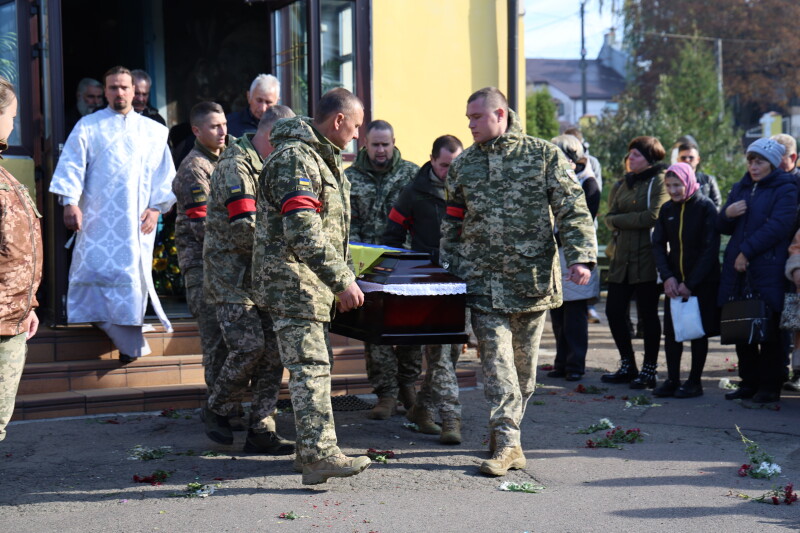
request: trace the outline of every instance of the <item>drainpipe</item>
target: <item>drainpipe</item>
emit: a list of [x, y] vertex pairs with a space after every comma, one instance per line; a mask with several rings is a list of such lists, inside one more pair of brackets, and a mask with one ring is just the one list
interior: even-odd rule
[[508, 0], [508, 83], [507, 96], [511, 109], [518, 110], [518, 78], [519, 74], [518, 69], [519, 40], [518, 36], [518, 20], [519, 4], [518, 0]]

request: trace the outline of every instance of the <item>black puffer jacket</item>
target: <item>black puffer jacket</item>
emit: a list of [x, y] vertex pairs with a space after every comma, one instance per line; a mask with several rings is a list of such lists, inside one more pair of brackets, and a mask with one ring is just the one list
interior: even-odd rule
[[385, 245], [402, 248], [408, 231], [411, 235], [411, 248], [416, 251], [426, 252], [430, 253], [434, 262], [438, 263], [440, 234], [440, 226], [446, 210], [446, 205], [443, 188], [438, 190], [431, 181], [432, 169], [429, 161], [420, 169], [412, 182], [404, 187], [396, 203], [391, 210], [383, 237], [383, 241]]

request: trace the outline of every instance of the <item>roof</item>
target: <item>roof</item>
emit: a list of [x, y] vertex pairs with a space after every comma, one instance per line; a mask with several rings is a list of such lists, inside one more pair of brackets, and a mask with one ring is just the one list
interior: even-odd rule
[[[580, 60], [570, 59], [526, 59], [526, 85], [546, 83], [557, 88], [573, 99], [581, 99], [581, 77]], [[587, 98], [595, 100], [610, 100], [622, 92], [625, 87], [625, 79], [614, 70], [601, 64], [599, 60], [586, 60], [587, 65], [586, 72]]]

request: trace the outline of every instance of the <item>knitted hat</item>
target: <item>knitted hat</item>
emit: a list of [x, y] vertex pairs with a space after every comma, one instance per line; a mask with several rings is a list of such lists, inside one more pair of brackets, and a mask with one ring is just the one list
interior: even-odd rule
[[670, 173], [674, 173], [684, 185], [685, 189], [685, 199], [689, 199], [699, 188], [695, 173], [691, 166], [686, 163], [680, 162], [672, 165], [667, 169], [667, 176]]
[[761, 156], [769, 162], [776, 168], [780, 166], [782, 158], [785, 153], [785, 149], [783, 145], [769, 138], [760, 138], [747, 147], [746, 153], [755, 153]]

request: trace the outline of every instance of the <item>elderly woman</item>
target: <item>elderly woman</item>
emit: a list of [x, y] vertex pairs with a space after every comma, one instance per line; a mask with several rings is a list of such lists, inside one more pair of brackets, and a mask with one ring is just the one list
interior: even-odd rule
[[[621, 358], [621, 364], [617, 372], [602, 375], [601, 380], [607, 383], [629, 383], [632, 389], [654, 388], [656, 384], [656, 369], [661, 337], [661, 326], [658, 314], [659, 296], [659, 285], [651, 244], [651, 232], [656, 222], [661, 207], [667, 198], [664, 182], [665, 166], [658, 163], [665, 157], [665, 150], [657, 138], [646, 136], [635, 137], [629, 144], [627, 162], [629, 170], [610, 203], [605, 222], [613, 234], [615, 250], [610, 262], [606, 313], [610, 329]], [[628, 310], [634, 294], [637, 302], [638, 318], [643, 327], [644, 339], [644, 360], [641, 373], [637, 371], [628, 319]]]
[[[0, 441], [6, 437], [5, 429], [13, 413], [16, 393], [25, 363], [27, 348], [26, 341], [36, 334], [39, 321], [33, 309], [37, 306], [35, 294], [41, 280], [42, 266], [42, 245], [39, 216], [25, 186], [21, 184], [8, 172], [0, 166], [0, 240], [3, 244], [0, 256], [0, 344]], [[17, 100], [12, 85], [0, 76], [0, 153], [7, 148], [7, 140], [12, 131], [17, 109]]]
[[[564, 378], [568, 381], [579, 381], [585, 372], [585, 360], [588, 347], [588, 302], [599, 294], [599, 272], [595, 269], [588, 285], [578, 285], [566, 279], [562, 281], [563, 295], [563, 303], [561, 307], [551, 310], [551, 320], [557, 346], [554, 369], [546, 375], [553, 378]], [[587, 205], [593, 218], [596, 217], [600, 202], [600, 188], [592, 170], [585, 156], [584, 148], [579, 139], [571, 135], [561, 135], [550, 140], [563, 152], [577, 176], [585, 195]], [[562, 272], [567, 272], [568, 268], [556, 227], [556, 239], [559, 246], [559, 255]]]
[[785, 148], [773, 139], [760, 138], [747, 148], [747, 172], [741, 180], [734, 185], [717, 219], [717, 230], [731, 236], [724, 254], [718, 301], [720, 305], [740, 295], [745, 282], [769, 307], [769, 317], [766, 341], [735, 344], [741, 381], [739, 388], [725, 395], [726, 399], [751, 399], [759, 404], [779, 401], [781, 388], [788, 375], [785, 354], [788, 348], [788, 335], [779, 329], [779, 318], [782, 311], [784, 294], [788, 288], [784, 273], [794, 226], [797, 206], [797, 186], [794, 177], [779, 169]]

